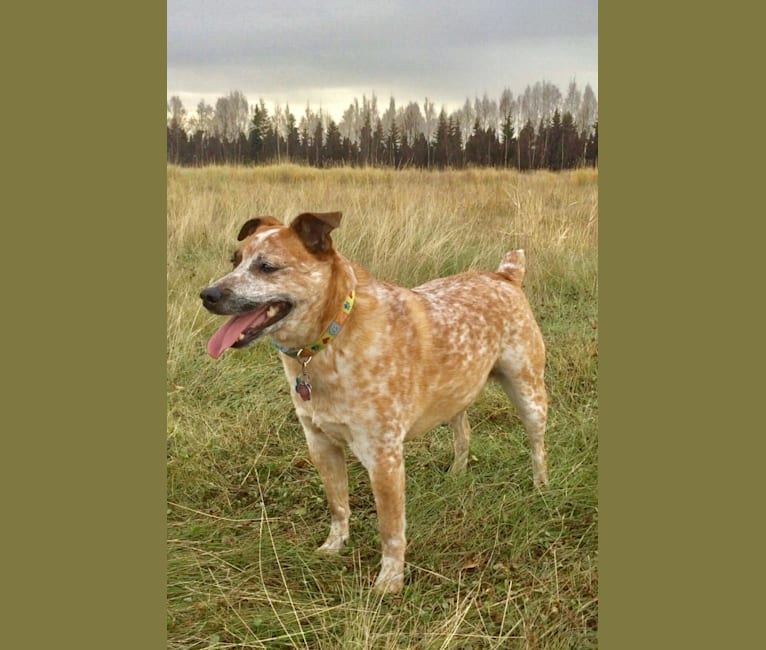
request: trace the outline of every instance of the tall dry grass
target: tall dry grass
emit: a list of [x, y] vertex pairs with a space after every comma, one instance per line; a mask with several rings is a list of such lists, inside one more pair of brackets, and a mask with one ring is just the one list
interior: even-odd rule
[[503, 253], [511, 247], [522, 247], [533, 254], [569, 257], [593, 251], [597, 243], [597, 171], [583, 170], [558, 174], [539, 172], [532, 175], [493, 170], [477, 170], [444, 172], [337, 169], [321, 170], [287, 165], [254, 169], [232, 168], [186, 169], [171, 167], [168, 172], [168, 250], [170, 255], [200, 241], [222, 247], [230, 246], [232, 235], [247, 216], [270, 214], [286, 221], [301, 212], [341, 210], [344, 214], [342, 226], [334, 235], [337, 248], [386, 279], [406, 285], [419, 283], [445, 271], [496, 265]]

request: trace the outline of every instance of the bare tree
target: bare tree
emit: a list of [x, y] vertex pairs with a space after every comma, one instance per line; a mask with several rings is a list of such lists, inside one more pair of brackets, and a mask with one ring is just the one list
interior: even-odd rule
[[499, 105], [499, 110], [500, 118], [504, 120], [513, 114], [515, 110], [513, 95], [509, 88], [504, 88], [501, 94]]
[[362, 118], [363, 123], [369, 115], [370, 123], [372, 124], [376, 123], [379, 118], [377, 103], [377, 98], [374, 91], [370, 100], [367, 99], [365, 95], [363, 95]]
[[290, 147], [291, 131], [294, 130], [295, 122], [294, 116], [291, 115], [290, 110], [289, 103], [286, 103], [284, 111], [284, 127], [286, 151], [285, 152], [289, 163], [291, 153], [290, 152]]
[[481, 125], [482, 129], [486, 131], [490, 129], [497, 130], [498, 116], [498, 108], [496, 100], [491, 100], [485, 91], [481, 100], [475, 99], [476, 113]]
[[[305, 140], [303, 145], [308, 155], [310, 145], [315, 133], [320, 120], [316, 113], [315, 114], [308, 103], [307, 103], [305, 111], [300, 121], [299, 126], [301, 132], [305, 134]], [[322, 143], [319, 143], [320, 148]]]
[[355, 97], [353, 101], [344, 112], [338, 127], [340, 133], [344, 138], [348, 138], [353, 144], [360, 144], [361, 138], [362, 130], [368, 117], [371, 125], [375, 124], [379, 118], [376, 96], [374, 92], [369, 100], [363, 93], [361, 107], [358, 99]]
[[508, 162], [510, 150], [510, 142], [513, 125], [513, 115], [516, 111], [512, 93], [509, 88], [504, 88], [501, 95], [499, 106], [500, 117], [502, 121], [503, 141], [503, 147], [504, 151], [503, 156], [504, 166], [508, 167]]
[[184, 130], [184, 126], [186, 111], [181, 100], [178, 96], [172, 96], [168, 102], [167, 107], [167, 111], [168, 119], [167, 123], [168, 131], [168, 158], [177, 164], [180, 163], [183, 157], [183, 145], [186, 141], [186, 135]]
[[587, 84], [583, 93], [582, 99], [577, 117], [577, 123], [582, 133], [586, 135], [590, 135], [594, 125], [598, 120], [598, 103], [594, 92], [589, 84]]
[[424, 132], [424, 128], [425, 122], [417, 102], [410, 102], [404, 110], [402, 117], [401, 130], [409, 146], [413, 145], [418, 135]]
[[530, 86], [528, 84], [523, 94], [519, 99], [519, 120], [525, 124], [528, 122], [536, 123], [538, 112], [538, 108]]
[[214, 130], [217, 136], [227, 142], [235, 142], [241, 134], [246, 132], [249, 119], [249, 106], [246, 98], [240, 90], [231, 91], [228, 96], [219, 98], [216, 103], [214, 121]]
[[173, 95], [168, 101], [167, 107], [168, 121], [168, 128], [184, 128], [185, 124], [186, 109], [184, 107], [180, 97]]
[[582, 99], [582, 95], [578, 88], [575, 80], [572, 80], [569, 84], [567, 94], [563, 104], [563, 113], [570, 113], [575, 120], [578, 118]]
[[273, 129], [275, 134], [275, 144], [277, 159], [277, 163], [281, 162], [280, 143], [280, 139], [284, 136], [284, 132], [286, 123], [286, 118], [281, 106], [279, 103], [275, 103], [274, 110], [271, 120]]
[[560, 90], [552, 83], [543, 80], [541, 93], [542, 105], [542, 117], [545, 121], [549, 121], [557, 109], [560, 110], [562, 102], [562, 96]]
[[467, 141], [470, 136], [472, 130], [476, 119], [476, 114], [471, 104], [470, 100], [467, 97], [462, 108], [459, 112], [458, 121], [461, 131], [461, 146], [465, 148]]
[[520, 121], [524, 123], [530, 121], [534, 124], [545, 124], [549, 122], [556, 110], [561, 110], [562, 104], [562, 98], [560, 90], [551, 82], [543, 81], [535, 83], [533, 87], [527, 86], [524, 93], [519, 102]]
[[193, 133], [199, 132], [206, 136], [212, 135], [212, 127], [214, 111], [213, 107], [205, 102], [204, 100], [200, 100], [197, 106], [196, 114], [188, 119], [190, 131]]
[[431, 162], [431, 143], [437, 123], [437, 115], [435, 109], [434, 103], [426, 97], [424, 103], [424, 124], [423, 131], [426, 140], [427, 158], [427, 167], [430, 168]]
[[342, 118], [338, 126], [340, 132], [343, 137], [348, 139], [355, 144], [359, 142], [363, 120], [360, 117], [360, 111], [358, 99], [355, 97], [353, 101], [342, 115]]
[[396, 119], [397, 112], [396, 108], [395, 99], [391, 95], [388, 109], [384, 112], [381, 118], [382, 125], [384, 133], [390, 133], [392, 125]]

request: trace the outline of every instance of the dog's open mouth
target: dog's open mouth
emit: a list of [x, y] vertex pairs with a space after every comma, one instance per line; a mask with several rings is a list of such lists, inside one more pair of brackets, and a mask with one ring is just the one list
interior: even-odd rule
[[276, 302], [265, 303], [250, 311], [230, 318], [211, 338], [208, 343], [207, 349], [210, 356], [217, 359], [227, 348], [243, 348], [258, 338], [266, 328], [272, 325], [286, 316], [293, 306], [289, 303], [284, 301], [274, 301]]

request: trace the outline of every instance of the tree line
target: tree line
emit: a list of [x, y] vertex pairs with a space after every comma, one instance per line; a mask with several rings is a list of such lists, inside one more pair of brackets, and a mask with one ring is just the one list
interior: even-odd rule
[[346, 166], [388, 166], [396, 168], [460, 168], [474, 166], [559, 170], [598, 165], [598, 103], [589, 84], [582, 92], [572, 80], [565, 95], [553, 84], [543, 81], [527, 87], [517, 98], [506, 88], [498, 100], [483, 96], [448, 114], [443, 106], [437, 115], [435, 104], [426, 97], [422, 107], [415, 101], [398, 107], [392, 96], [386, 110], [379, 110], [377, 96], [354, 98], [338, 123], [324, 110], [315, 111], [308, 105], [298, 120], [287, 105], [275, 104], [270, 112], [262, 100], [251, 106], [241, 91], [233, 91], [216, 101], [215, 108], [201, 100], [193, 114], [188, 114], [179, 97], [173, 96], [168, 100], [167, 157], [170, 163], [187, 166], [226, 164], [250, 165], [291, 162], [319, 167]]

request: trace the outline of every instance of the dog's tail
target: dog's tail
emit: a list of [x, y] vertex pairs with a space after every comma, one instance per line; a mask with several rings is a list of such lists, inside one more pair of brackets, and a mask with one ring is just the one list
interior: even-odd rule
[[518, 286], [521, 286], [525, 275], [525, 255], [523, 249], [517, 249], [506, 253], [503, 258], [496, 272]]

